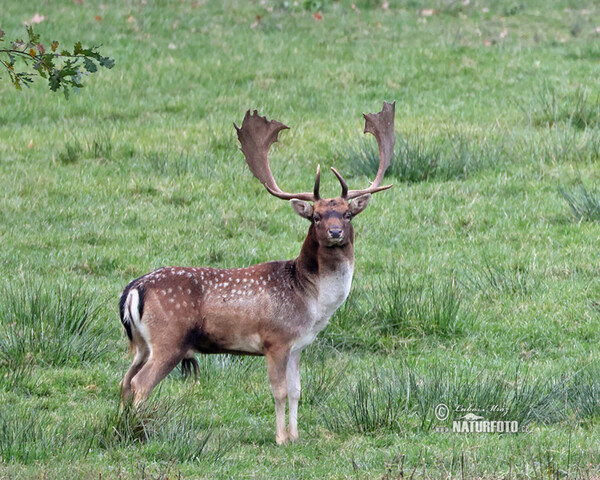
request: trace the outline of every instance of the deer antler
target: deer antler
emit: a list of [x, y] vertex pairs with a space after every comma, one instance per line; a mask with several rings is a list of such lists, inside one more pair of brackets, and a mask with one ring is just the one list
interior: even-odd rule
[[320, 167], [318, 167], [313, 192], [299, 193], [290, 194], [283, 191], [277, 186], [271, 171], [268, 160], [268, 152], [271, 145], [278, 141], [278, 134], [281, 130], [288, 129], [286, 125], [274, 120], [269, 121], [266, 117], [260, 117], [255, 109], [251, 116], [249, 109], [245, 115], [241, 128], [234, 123], [244, 156], [251, 171], [272, 195], [282, 199], [296, 199], [308, 201], [314, 201], [319, 200]]
[[[347, 191], [347, 186], [340, 174], [336, 170], [332, 169], [342, 184], [342, 198], [352, 199], [365, 194], [370, 194], [391, 188], [392, 185], [380, 186], [386, 171], [390, 164], [393, 152], [395, 141], [394, 129], [395, 103], [384, 102], [382, 110], [376, 114], [363, 114], [366, 120], [364, 133], [371, 133], [375, 136], [379, 146], [380, 164], [375, 179], [368, 188], [361, 190], [353, 190]], [[348, 193], [344, 197], [344, 192]]]

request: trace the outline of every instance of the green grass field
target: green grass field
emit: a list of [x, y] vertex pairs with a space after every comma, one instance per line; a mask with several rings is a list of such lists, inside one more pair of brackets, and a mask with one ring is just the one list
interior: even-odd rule
[[[3, 75], [0, 89], [0, 479], [346, 478], [367, 479], [424, 478], [597, 478], [600, 474], [600, 89], [600, 6], [591, 0], [471, 1], [286, 1], [129, 0], [40, 2], [4, 1], [0, 21], [8, 40], [26, 35], [21, 23], [37, 12], [47, 18], [35, 28], [43, 40], [96, 45], [117, 64], [86, 79], [86, 87], [67, 101], [39, 80], [28, 90], [17, 92]], [[116, 309], [120, 291], [133, 278], [163, 265], [233, 267], [297, 256], [308, 226], [287, 204], [270, 196], [246, 168], [233, 127], [249, 107], [289, 125], [269, 158], [281, 188], [299, 192], [311, 189], [316, 165], [337, 167], [353, 188], [363, 188], [374, 175], [375, 140], [362, 134], [362, 112], [379, 112], [383, 100], [396, 100], [396, 156], [386, 178], [395, 188], [377, 195], [356, 222], [356, 268], [352, 293], [302, 359], [303, 395], [299, 410], [300, 442], [282, 447], [274, 445], [274, 406], [262, 357], [200, 356], [200, 376], [196, 382], [173, 371], [139, 412], [120, 410], [118, 384], [132, 360]], [[457, 433], [441, 431], [470, 410], [487, 419], [518, 421], [523, 433]], [[322, 195], [339, 195], [339, 183], [327, 172], [321, 182]], [[443, 403], [451, 409], [448, 420], [436, 420], [435, 407]]]

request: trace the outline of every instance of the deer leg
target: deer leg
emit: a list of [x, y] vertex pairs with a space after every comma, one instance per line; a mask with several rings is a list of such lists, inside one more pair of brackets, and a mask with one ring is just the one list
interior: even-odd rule
[[148, 360], [149, 352], [145, 345], [141, 347], [136, 345], [136, 353], [132, 364], [128, 370], [120, 384], [122, 403], [123, 405], [130, 401], [132, 396], [131, 383], [132, 378], [137, 375], [137, 374]]
[[167, 354], [164, 352], [153, 352], [147, 361], [131, 381], [131, 387], [134, 393], [134, 404], [137, 406], [146, 400], [156, 385], [170, 373], [179, 363], [183, 359], [185, 352], [177, 349], [175, 353]]
[[289, 439], [295, 442], [298, 438], [297, 416], [298, 406], [301, 390], [299, 365], [300, 361], [301, 349], [291, 352], [288, 360], [286, 373], [287, 381], [287, 387], [289, 407]]
[[282, 351], [278, 351], [266, 353], [267, 370], [275, 402], [276, 420], [276, 443], [279, 445], [287, 443], [287, 434], [285, 426], [285, 412], [287, 396], [287, 389], [286, 372], [289, 354], [288, 350]]

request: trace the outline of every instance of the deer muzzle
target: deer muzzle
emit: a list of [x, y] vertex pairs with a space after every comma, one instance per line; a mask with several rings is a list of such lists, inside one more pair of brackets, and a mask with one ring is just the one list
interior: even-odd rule
[[328, 239], [331, 244], [338, 244], [342, 242], [343, 240], [343, 230], [341, 227], [337, 226], [333, 226], [329, 228], [328, 229]]

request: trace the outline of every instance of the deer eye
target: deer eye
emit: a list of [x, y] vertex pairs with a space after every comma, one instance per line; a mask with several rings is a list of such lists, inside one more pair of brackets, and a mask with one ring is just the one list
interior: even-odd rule
[[344, 215], [344, 219], [348, 221], [350, 221], [352, 219], [352, 215], [350, 211], [347, 211]]
[[315, 223], [319, 223], [321, 220], [321, 216], [318, 214], [314, 214], [313, 219], [313, 220]]

